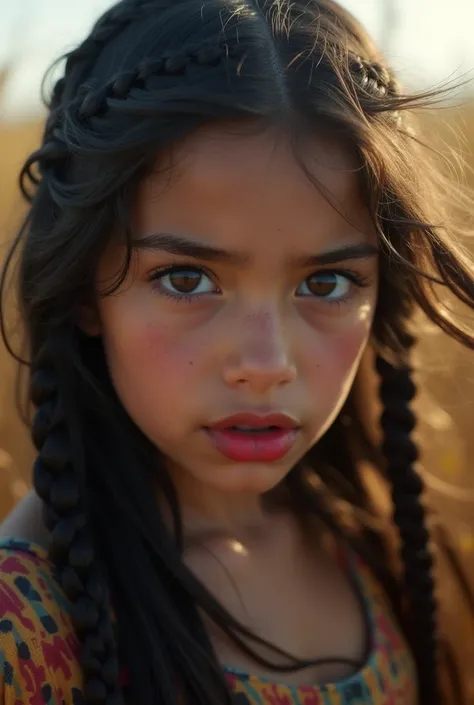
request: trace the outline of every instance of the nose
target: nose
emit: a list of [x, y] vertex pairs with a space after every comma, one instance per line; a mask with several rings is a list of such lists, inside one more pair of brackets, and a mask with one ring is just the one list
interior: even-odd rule
[[232, 348], [224, 365], [223, 375], [225, 383], [231, 388], [246, 388], [258, 394], [265, 394], [274, 388], [283, 386], [293, 381], [297, 373], [296, 366], [291, 354], [289, 341], [284, 329], [285, 328], [280, 316], [276, 313], [263, 312], [244, 316], [243, 325], [236, 325], [232, 333], [233, 343]]

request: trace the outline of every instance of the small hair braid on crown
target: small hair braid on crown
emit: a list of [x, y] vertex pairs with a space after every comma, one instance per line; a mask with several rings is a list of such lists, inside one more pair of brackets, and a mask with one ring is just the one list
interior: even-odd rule
[[397, 126], [401, 126], [402, 121], [400, 110], [390, 108], [390, 100], [399, 95], [399, 85], [395, 76], [383, 65], [375, 61], [369, 61], [353, 54], [349, 59], [348, 70], [354, 80], [357, 91], [357, 99], [363, 107], [364, 112], [371, 114], [386, 113]]
[[351, 73], [356, 79], [359, 86], [369, 94], [380, 97], [397, 94], [398, 86], [397, 81], [387, 68], [376, 62], [367, 61], [359, 56], [353, 56], [349, 63], [349, 69]]
[[[78, 86], [76, 93], [76, 97], [64, 104], [58, 104], [57, 109], [51, 111], [46, 127], [42, 146], [27, 158], [20, 175], [20, 188], [24, 197], [31, 203], [32, 195], [29, 191], [28, 182], [37, 187], [41, 181], [33, 169], [37, 166], [41, 176], [46, 171], [65, 164], [71, 156], [63, 132], [66, 113], [69, 120], [84, 122], [100, 116], [106, 112], [110, 102], [114, 100], [114, 107], [118, 109], [117, 101], [126, 100], [134, 88], [144, 88], [148, 80], [154, 77], [171, 77], [184, 76], [189, 66], [217, 67], [225, 60], [240, 59], [245, 51], [245, 43], [241, 43], [230, 47], [224, 38], [218, 42], [202, 43], [197, 46], [184, 47], [178, 51], [157, 58], [153, 57], [142, 59], [135, 69], [123, 72], [115, 76], [103, 86], [98, 86], [93, 80]], [[130, 106], [126, 109], [130, 112]]]
[[[71, 91], [75, 91], [77, 86], [81, 84], [81, 80], [90, 70], [107, 44], [124, 30], [128, 25], [154, 9], [157, 3], [152, 0], [123, 0], [104, 13], [98, 20], [85, 40], [75, 49], [63, 56], [60, 60], [66, 59], [64, 75], [56, 81], [51, 93], [51, 99], [47, 100], [45, 96], [45, 80], [42, 87], [43, 101], [50, 112], [45, 123], [42, 147], [31, 154], [23, 166], [20, 176], [20, 189], [27, 202], [32, 202], [32, 196], [27, 186], [27, 180], [36, 188], [41, 181], [33, 170], [33, 165], [38, 165], [41, 171], [43, 165], [63, 161], [68, 158], [69, 153], [65, 145], [53, 136], [54, 130], [58, 123], [64, 103], [74, 96], [65, 96], [66, 86], [70, 83]], [[52, 69], [57, 65], [59, 60], [53, 64]]]
[[72, 460], [72, 445], [62, 412], [60, 388], [56, 371], [56, 359], [67, 354], [61, 340], [61, 334], [57, 333], [44, 346], [34, 365], [30, 387], [30, 395], [36, 409], [32, 427], [33, 440], [38, 452], [33, 471], [34, 488], [44, 504], [44, 521], [51, 534], [50, 554], [55, 564], [59, 581], [71, 605], [71, 618], [78, 637], [82, 643], [81, 664], [84, 677], [84, 696], [87, 703], [98, 705], [124, 705], [118, 682], [119, 673], [116, 641], [111, 619], [110, 604], [104, 576], [100, 573], [94, 547], [88, 531], [79, 470], [74, 467]]
[[[437, 679], [437, 629], [435, 589], [433, 574], [433, 560], [429, 546], [429, 534], [425, 524], [425, 511], [422, 503], [423, 483], [414, 466], [418, 458], [418, 449], [411, 436], [417, 420], [409, 405], [416, 395], [416, 388], [412, 379], [412, 371], [409, 366], [395, 367], [378, 355], [375, 365], [380, 376], [380, 396], [383, 406], [381, 425], [383, 433], [383, 450], [386, 460], [386, 471], [392, 490], [395, 523], [399, 531], [404, 572], [402, 601], [406, 603], [408, 610], [408, 623], [418, 674], [420, 698], [420, 705], [437, 705], [439, 701], [439, 685]], [[414, 339], [407, 335], [405, 343], [407, 353], [414, 343]]]
[[57, 81], [53, 89], [51, 100], [48, 106], [52, 111], [58, 108], [62, 101], [67, 79], [71, 77], [75, 86], [94, 64], [107, 44], [118, 35], [131, 23], [137, 20], [141, 15], [152, 11], [156, 3], [149, 0], [123, 0], [104, 13], [98, 20], [85, 40], [75, 49], [65, 55], [66, 63], [64, 76]]
[[161, 76], [165, 77], [184, 76], [191, 65], [207, 67], [216, 67], [226, 58], [241, 57], [244, 46], [229, 47], [224, 38], [222, 41], [190, 47], [184, 47], [178, 51], [156, 58], [146, 58], [141, 60], [135, 69], [120, 74], [112, 78], [108, 83], [100, 87], [90, 86], [84, 86], [77, 104], [76, 116], [82, 120], [88, 120], [100, 115], [105, 112], [111, 100], [125, 100], [134, 88], [144, 88], [149, 78]]

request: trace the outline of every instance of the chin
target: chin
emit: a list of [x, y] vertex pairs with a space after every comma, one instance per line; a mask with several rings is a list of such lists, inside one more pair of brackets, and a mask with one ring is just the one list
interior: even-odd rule
[[236, 463], [232, 468], [226, 467], [216, 471], [211, 478], [199, 478], [203, 484], [212, 485], [215, 490], [227, 493], [263, 494], [272, 490], [285, 478], [291, 468], [284, 466], [278, 463], [264, 464]]

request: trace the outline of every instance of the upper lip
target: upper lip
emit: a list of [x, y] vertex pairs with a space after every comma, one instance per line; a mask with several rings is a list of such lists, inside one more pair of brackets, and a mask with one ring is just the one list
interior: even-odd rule
[[211, 424], [208, 428], [217, 429], [222, 429], [234, 426], [247, 426], [257, 428], [263, 428], [271, 426], [282, 428], [294, 429], [300, 426], [294, 419], [287, 415], [280, 413], [260, 414], [248, 412], [242, 412], [225, 418]]

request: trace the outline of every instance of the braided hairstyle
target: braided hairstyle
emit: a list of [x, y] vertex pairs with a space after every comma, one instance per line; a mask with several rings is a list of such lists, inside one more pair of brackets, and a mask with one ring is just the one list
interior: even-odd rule
[[[64, 339], [68, 334], [62, 335], [57, 331], [39, 353], [32, 371], [30, 397], [37, 408], [32, 425], [32, 437], [38, 453], [33, 470], [33, 481], [36, 492], [44, 503], [44, 522], [51, 534], [51, 552], [61, 584], [72, 605], [72, 620], [76, 631], [83, 644], [81, 663], [86, 676], [84, 694], [88, 702], [118, 705], [122, 700], [118, 684], [118, 662], [115, 637], [110, 617], [110, 601], [104, 577], [96, 560], [84, 502], [85, 490], [83, 473], [78, 472], [83, 464], [77, 459], [73, 464], [73, 453], [80, 452], [80, 446], [71, 438], [64, 417], [64, 388], [58, 378], [58, 363], [68, 349]], [[63, 360], [60, 369], [67, 374]]]
[[[247, 641], [269, 645], [237, 624], [182, 563], [179, 502], [158, 449], [136, 428], [120, 403], [110, 377], [102, 341], [84, 336], [77, 327], [78, 307], [96, 297], [95, 267], [113, 231], [123, 232], [127, 248], [124, 275], [132, 257], [129, 215], [137, 185], [155, 166], [157, 154], [205, 124], [228, 120], [278, 123], [302, 133], [322, 123], [357, 150], [361, 163], [361, 184], [391, 262], [381, 274], [380, 295], [374, 326], [374, 341], [389, 348], [410, 319], [414, 303], [455, 338], [473, 346], [473, 339], [440, 314], [437, 304], [420, 282], [425, 261], [449, 290], [474, 309], [474, 282], [460, 255], [430, 223], [439, 221], [421, 200], [431, 189], [417, 180], [429, 170], [414, 167], [407, 155], [417, 153], [407, 138], [399, 114], [422, 100], [403, 95], [355, 21], [332, 0], [245, 0], [123, 0], [102, 16], [82, 45], [67, 56], [64, 76], [54, 86], [42, 146], [26, 160], [19, 182], [31, 208], [15, 244], [24, 243], [20, 269], [20, 301], [30, 348], [31, 369], [30, 398], [36, 408], [32, 429], [38, 456], [34, 468], [34, 485], [45, 506], [45, 522], [51, 533], [51, 555], [71, 606], [71, 618], [81, 642], [85, 700], [92, 705], [111, 705], [127, 698], [142, 705], [193, 703], [220, 705], [232, 701], [199, 614], [198, 607], [241, 648], [269, 669], [275, 665], [252, 651]], [[414, 393], [409, 368], [398, 368], [379, 357], [387, 477], [393, 486], [394, 518], [400, 532], [409, 636], [418, 667], [422, 705], [438, 705], [434, 591], [421, 496], [422, 485], [414, 469], [417, 451], [410, 437], [414, 419], [408, 407]], [[371, 506], [358, 469], [362, 430], [353, 448], [342, 412], [314, 450], [325, 454], [338, 476], [307, 457], [315, 474], [321, 473], [334, 498], [344, 498], [371, 513]], [[340, 535], [344, 531], [296, 473], [289, 473], [301, 506], [327, 520]], [[157, 485], [172, 511], [174, 532], [171, 537], [155, 503]], [[119, 665], [128, 668], [130, 693], [119, 687]], [[381, 537], [371, 537], [380, 565], [385, 563]], [[291, 668], [308, 666], [275, 649]], [[15, 254], [15, 246], [8, 255], [1, 286]], [[407, 336], [402, 347], [408, 352], [412, 341]], [[357, 548], [368, 556], [368, 544]]]
[[[46, 133], [55, 119], [57, 111], [61, 105], [71, 98], [68, 88], [79, 85], [92, 68], [106, 46], [142, 14], [145, 16], [154, 10], [155, 3], [148, 0], [122, 0], [103, 14], [95, 24], [87, 38], [76, 48], [58, 59], [47, 73], [43, 82], [43, 101], [50, 112]], [[57, 80], [51, 92], [50, 99], [45, 95], [45, 84], [50, 72], [62, 61], [66, 62], [63, 76]]]
[[[415, 396], [416, 390], [412, 377], [412, 372], [409, 366], [396, 367], [379, 356], [375, 364], [380, 377], [380, 395], [383, 406], [381, 425], [383, 433], [383, 451], [386, 458], [386, 472], [391, 486], [394, 511], [393, 516], [400, 535], [402, 560], [404, 569], [402, 592], [409, 617], [408, 626], [410, 639], [417, 666], [421, 704], [439, 702], [438, 664], [437, 659], [438, 654], [435, 585], [433, 574], [433, 559], [430, 549], [430, 539], [425, 520], [425, 512], [422, 501], [423, 483], [414, 466], [419, 457], [417, 447], [411, 436], [416, 420], [410, 404]], [[407, 354], [415, 340], [407, 335]]]

